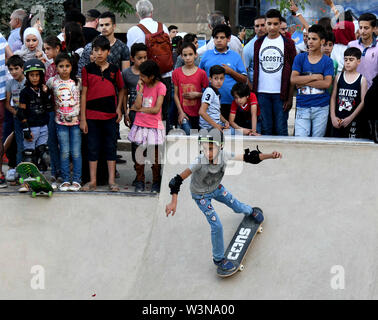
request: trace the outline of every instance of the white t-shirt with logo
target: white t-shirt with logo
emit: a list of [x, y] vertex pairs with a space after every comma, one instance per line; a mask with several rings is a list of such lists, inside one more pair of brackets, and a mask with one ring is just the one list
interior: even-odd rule
[[259, 52], [259, 68], [258, 93], [281, 93], [281, 84], [282, 72], [284, 64], [284, 39], [280, 36], [275, 39], [269, 39], [267, 36], [264, 40]]

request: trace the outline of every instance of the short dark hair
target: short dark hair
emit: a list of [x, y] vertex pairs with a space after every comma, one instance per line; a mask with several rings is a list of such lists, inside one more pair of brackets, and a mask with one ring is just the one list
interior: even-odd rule
[[59, 48], [61, 52], [62, 48], [61, 41], [55, 36], [49, 36], [44, 39], [44, 43], [53, 48], [55, 48], [59, 47]]
[[225, 70], [222, 66], [218, 65], [215, 65], [211, 67], [209, 73], [210, 77], [214, 76], [212, 75], [225, 74]]
[[195, 39], [197, 39], [197, 35], [193, 33], [190, 33], [186, 34], [183, 38], [183, 42], [194, 42]]
[[181, 53], [182, 55], [182, 51], [187, 48], [191, 48], [194, 51], [195, 55], [197, 51], [195, 45], [191, 42], [184, 42], [181, 47]]
[[320, 25], [316, 24], [314, 25], [313, 25], [309, 28], [308, 33], [316, 33], [319, 37], [321, 40], [326, 38], [326, 32], [324, 28]]
[[325, 41], [328, 42], [333, 42], [331, 43], [335, 44], [335, 36], [333, 32], [331, 31], [327, 32], [326, 33]]
[[265, 15], [267, 19], [270, 18], [278, 18], [281, 22], [281, 14], [279, 10], [275, 9], [271, 9], [267, 11], [266, 15]]
[[111, 45], [110, 47], [110, 42], [105, 36], [99, 35], [93, 40], [92, 45], [92, 49], [99, 48], [103, 50], [109, 50], [110, 52]]
[[377, 18], [374, 14], [370, 13], [365, 13], [361, 15], [358, 20], [359, 22], [364, 21], [368, 21], [373, 28], [376, 27], [377, 23]]
[[146, 51], [147, 53], [147, 46], [143, 43], [134, 43], [131, 47], [130, 53], [131, 57], [135, 57], [137, 53], [141, 51]]
[[236, 93], [239, 97], [249, 97], [250, 95], [250, 90], [249, 86], [245, 83], [238, 82], [232, 87], [231, 92], [232, 96], [235, 96]]
[[10, 66], [18, 66], [22, 68], [24, 67], [24, 62], [22, 58], [18, 55], [12, 55], [7, 61], [6, 65], [9, 69]]
[[112, 24], [116, 24], [116, 19], [115, 14], [109, 11], [105, 11], [107, 12], [103, 12], [99, 17], [99, 19], [110, 18], [112, 22]]
[[172, 29], [173, 30], [178, 29], [178, 27], [174, 25], [170, 25], [168, 28], [169, 33]]
[[258, 15], [254, 20], [254, 21], [257, 20], [262, 19], [266, 20], [266, 16], [264, 15]]
[[287, 20], [283, 17], [281, 15], [280, 20], [281, 24], [283, 22], [287, 23]]
[[321, 17], [323, 18], [319, 19], [318, 24], [322, 26], [323, 26], [323, 27], [326, 31], [327, 32], [332, 32], [331, 18], [327, 17]]
[[231, 28], [228, 26], [224, 24], [220, 24], [216, 26], [215, 26], [212, 32], [212, 37], [215, 38], [218, 33], [225, 33], [225, 36], [228, 38], [230, 38], [232, 33]]
[[157, 80], [162, 81], [160, 70], [159, 66], [158, 65], [155, 61], [151, 60], [147, 60], [140, 65], [139, 69], [141, 74], [142, 74], [148, 77], [154, 76], [154, 79]]
[[348, 56], [352, 56], [358, 58], [356, 59], [361, 59], [362, 54], [360, 50], [361, 49], [359, 49], [355, 47], [349, 47], [351, 48], [347, 48], [344, 52], [344, 57]]

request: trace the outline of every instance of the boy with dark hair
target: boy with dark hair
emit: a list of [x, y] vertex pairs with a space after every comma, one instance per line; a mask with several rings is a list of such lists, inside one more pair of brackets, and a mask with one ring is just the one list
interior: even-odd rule
[[178, 27], [174, 25], [170, 25], [168, 28], [169, 34], [169, 36], [171, 40], [171, 42], [173, 38], [177, 36], [178, 32]]
[[290, 85], [290, 78], [293, 62], [296, 55], [295, 45], [293, 41], [284, 37], [280, 34], [281, 16], [279, 10], [271, 9], [266, 13], [266, 27], [268, 34], [256, 40], [254, 48], [254, 57], [253, 92], [257, 93], [258, 102], [261, 107], [262, 123], [262, 134], [270, 135], [275, 134], [283, 136], [288, 136], [288, 113], [292, 105], [293, 89]]
[[371, 13], [364, 13], [359, 18], [359, 27], [360, 39], [349, 42], [348, 47], [354, 47], [359, 48], [362, 54], [361, 62], [358, 67], [357, 72], [361, 73], [367, 80], [369, 89], [372, 84], [373, 80], [378, 73], [378, 52], [377, 39], [374, 33], [376, 27], [377, 19], [375, 15]]
[[242, 130], [244, 135], [248, 135], [253, 136], [260, 135], [261, 129], [261, 123], [259, 118], [260, 114], [260, 109], [258, 105], [257, 99], [254, 93], [250, 91], [250, 89], [248, 85], [244, 83], [238, 83], [233, 86], [231, 92], [234, 98], [231, 108], [229, 119], [230, 126], [237, 130]]
[[214, 39], [215, 49], [206, 51], [201, 60], [199, 67], [204, 70], [210, 77], [210, 70], [213, 65], [221, 65], [225, 71], [224, 85], [219, 88], [219, 92], [221, 96], [221, 113], [224, 118], [228, 120], [231, 105], [233, 98], [231, 94], [231, 89], [236, 82], [242, 82], [247, 83], [247, 75], [246, 70], [240, 55], [228, 48], [228, 44], [231, 39], [231, 28], [223, 24], [221, 25], [217, 25], [213, 30], [212, 35]]
[[210, 86], [203, 92], [202, 99], [202, 103], [199, 112], [200, 119], [199, 120], [199, 124], [201, 129], [209, 129], [216, 128], [221, 131], [229, 128], [229, 122], [225, 119], [221, 113], [221, 105], [220, 101], [221, 97], [219, 90], [224, 84], [225, 75], [226, 71], [223, 67], [218, 65], [215, 65], [210, 68], [209, 73]]
[[295, 57], [291, 79], [291, 83], [296, 86], [298, 90], [297, 95], [297, 108], [295, 124], [295, 135], [303, 137], [311, 136], [314, 137], [324, 137], [326, 130], [329, 112], [329, 106], [330, 96], [327, 89], [331, 86], [334, 73], [334, 68], [332, 59], [322, 53], [321, 49], [325, 42], [326, 33], [323, 27], [319, 25], [314, 25], [309, 28], [308, 43], [309, 52], [302, 53]]
[[361, 123], [359, 117], [359, 115], [364, 106], [364, 100], [367, 89], [367, 82], [365, 77], [356, 71], [361, 61], [361, 51], [357, 48], [352, 47], [347, 49], [344, 54], [344, 70], [334, 81], [334, 87], [331, 100], [331, 105], [330, 109], [332, 124], [333, 125], [332, 136], [336, 137], [353, 138], [361, 137]]
[[261, 209], [256, 207], [252, 207], [237, 200], [222, 184], [222, 180], [229, 160], [242, 161], [248, 163], [257, 164], [266, 159], [279, 159], [282, 157], [281, 153], [275, 151], [269, 154], [263, 154], [258, 150], [249, 151], [247, 148], [245, 155], [226, 152], [223, 149], [224, 140], [222, 132], [214, 129], [209, 132], [205, 130], [199, 134], [200, 154], [192, 164], [185, 170], [181, 174], [177, 174], [169, 183], [170, 192], [172, 196], [171, 202], [167, 205], [165, 210], [167, 217], [171, 214], [174, 216], [176, 212], [178, 195], [182, 182], [191, 176], [190, 189], [192, 198], [206, 218], [211, 228], [212, 255], [214, 264], [224, 271], [233, 271], [236, 267], [231, 261], [225, 258], [224, 251], [223, 227], [221, 221], [212, 204], [213, 199], [226, 205], [236, 213], [243, 214], [250, 217], [259, 224], [265, 220]]
[[80, 127], [84, 134], [88, 134], [88, 153], [90, 176], [90, 181], [82, 187], [82, 191], [91, 191], [96, 189], [97, 185], [97, 163], [99, 159], [100, 150], [104, 151], [107, 162], [109, 178], [109, 187], [110, 191], [119, 191], [119, 187], [115, 184], [115, 170], [117, 143], [117, 124], [122, 120], [122, 107], [124, 92], [124, 85], [121, 72], [118, 66], [110, 63], [107, 61], [111, 48], [109, 40], [103, 36], [98, 36], [93, 42], [93, 49], [97, 59], [83, 68], [82, 75], [81, 118]]
[[[24, 74], [24, 62], [20, 56], [14, 55], [8, 59], [7, 64], [8, 70], [11, 75], [13, 79], [7, 81], [6, 90], [6, 97], [5, 108], [12, 114], [13, 118], [13, 125], [8, 131], [7, 136], [14, 130], [15, 135], [14, 138], [16, 142], [17, 146], [16, 157], [16, 165], [22, 162], [23, 142], [23, 132], [22, 128], [21, 123], [17, 117], [16, 117], [19, 106], [20, 93], [24, 86], [26, 80]], [[15, 181], [16, 173], [15, 168], [10, 167], [7, 173], [7, 181]]]
[[[322, 47], [322, 52], [326, 55], [331, 58], [332, 51], [335, 43], [335, 36], [333, 32], [331, 31], [327, 31], [326, 34], [325, 38], [325, 42], [323, 46]], [[336, 76], [338, 71], [338, 64], [337, 60], [331, 59], [333, 60], [334, 68], [334, 76]]]

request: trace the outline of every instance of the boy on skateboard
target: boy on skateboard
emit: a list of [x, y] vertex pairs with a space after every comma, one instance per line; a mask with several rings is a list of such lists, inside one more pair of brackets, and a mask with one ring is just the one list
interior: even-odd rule
[[225, 258], [224, 253], [224, 249], [223, 228], [220, 220], [211, 203], [213, 199], [223, 203], [235, 211], [235, 213], [242, 213], [245, 215], [252, 215], [255, 220], [260, 224], [263, 222], [264, 218], [260, 209], [254, 208], [239, 201], [221, 184], [228, 160], [234, 160], [257, 164], [266, 159], [277, 159], [282, 157], [281, 153], [275, 151], [270, 154], [264, 154], [257, 150], [250, 151], [247, 149], [244, 154], [237, 155], [223, 151], [223, 147], [224, 141], [222, 132], [216, 129], [208, 130], [201, 130], [199, 135], [200, 155], [189, 167], [180, 174], [177, 175], [169, 182], [172, 198], [171, 202], [166, 206], [166, 212], [167, 218], [170, 214], [174, 215], [176, 211], [178, 195], [182, 182], [192, 174], [190, 188], [193, 199], [204, 214], [211, 228], [212, 251], [214, 264], [225, 271], [232, 271], [236, 268], [233, 263]]

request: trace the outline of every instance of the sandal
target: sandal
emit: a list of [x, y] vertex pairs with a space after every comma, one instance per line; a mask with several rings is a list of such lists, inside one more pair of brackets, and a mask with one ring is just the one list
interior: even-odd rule
[[119, 186], [116, 184], [113, 184], [109, 185], [109, 190], [113, 192], [119, 192], [120, 190]]
[[88, 191], [94, 191], [96, 190], [96, 186], [92, 184], [89, 182], [85, 184], [81, 189], [81, 191], [87, 192]]

